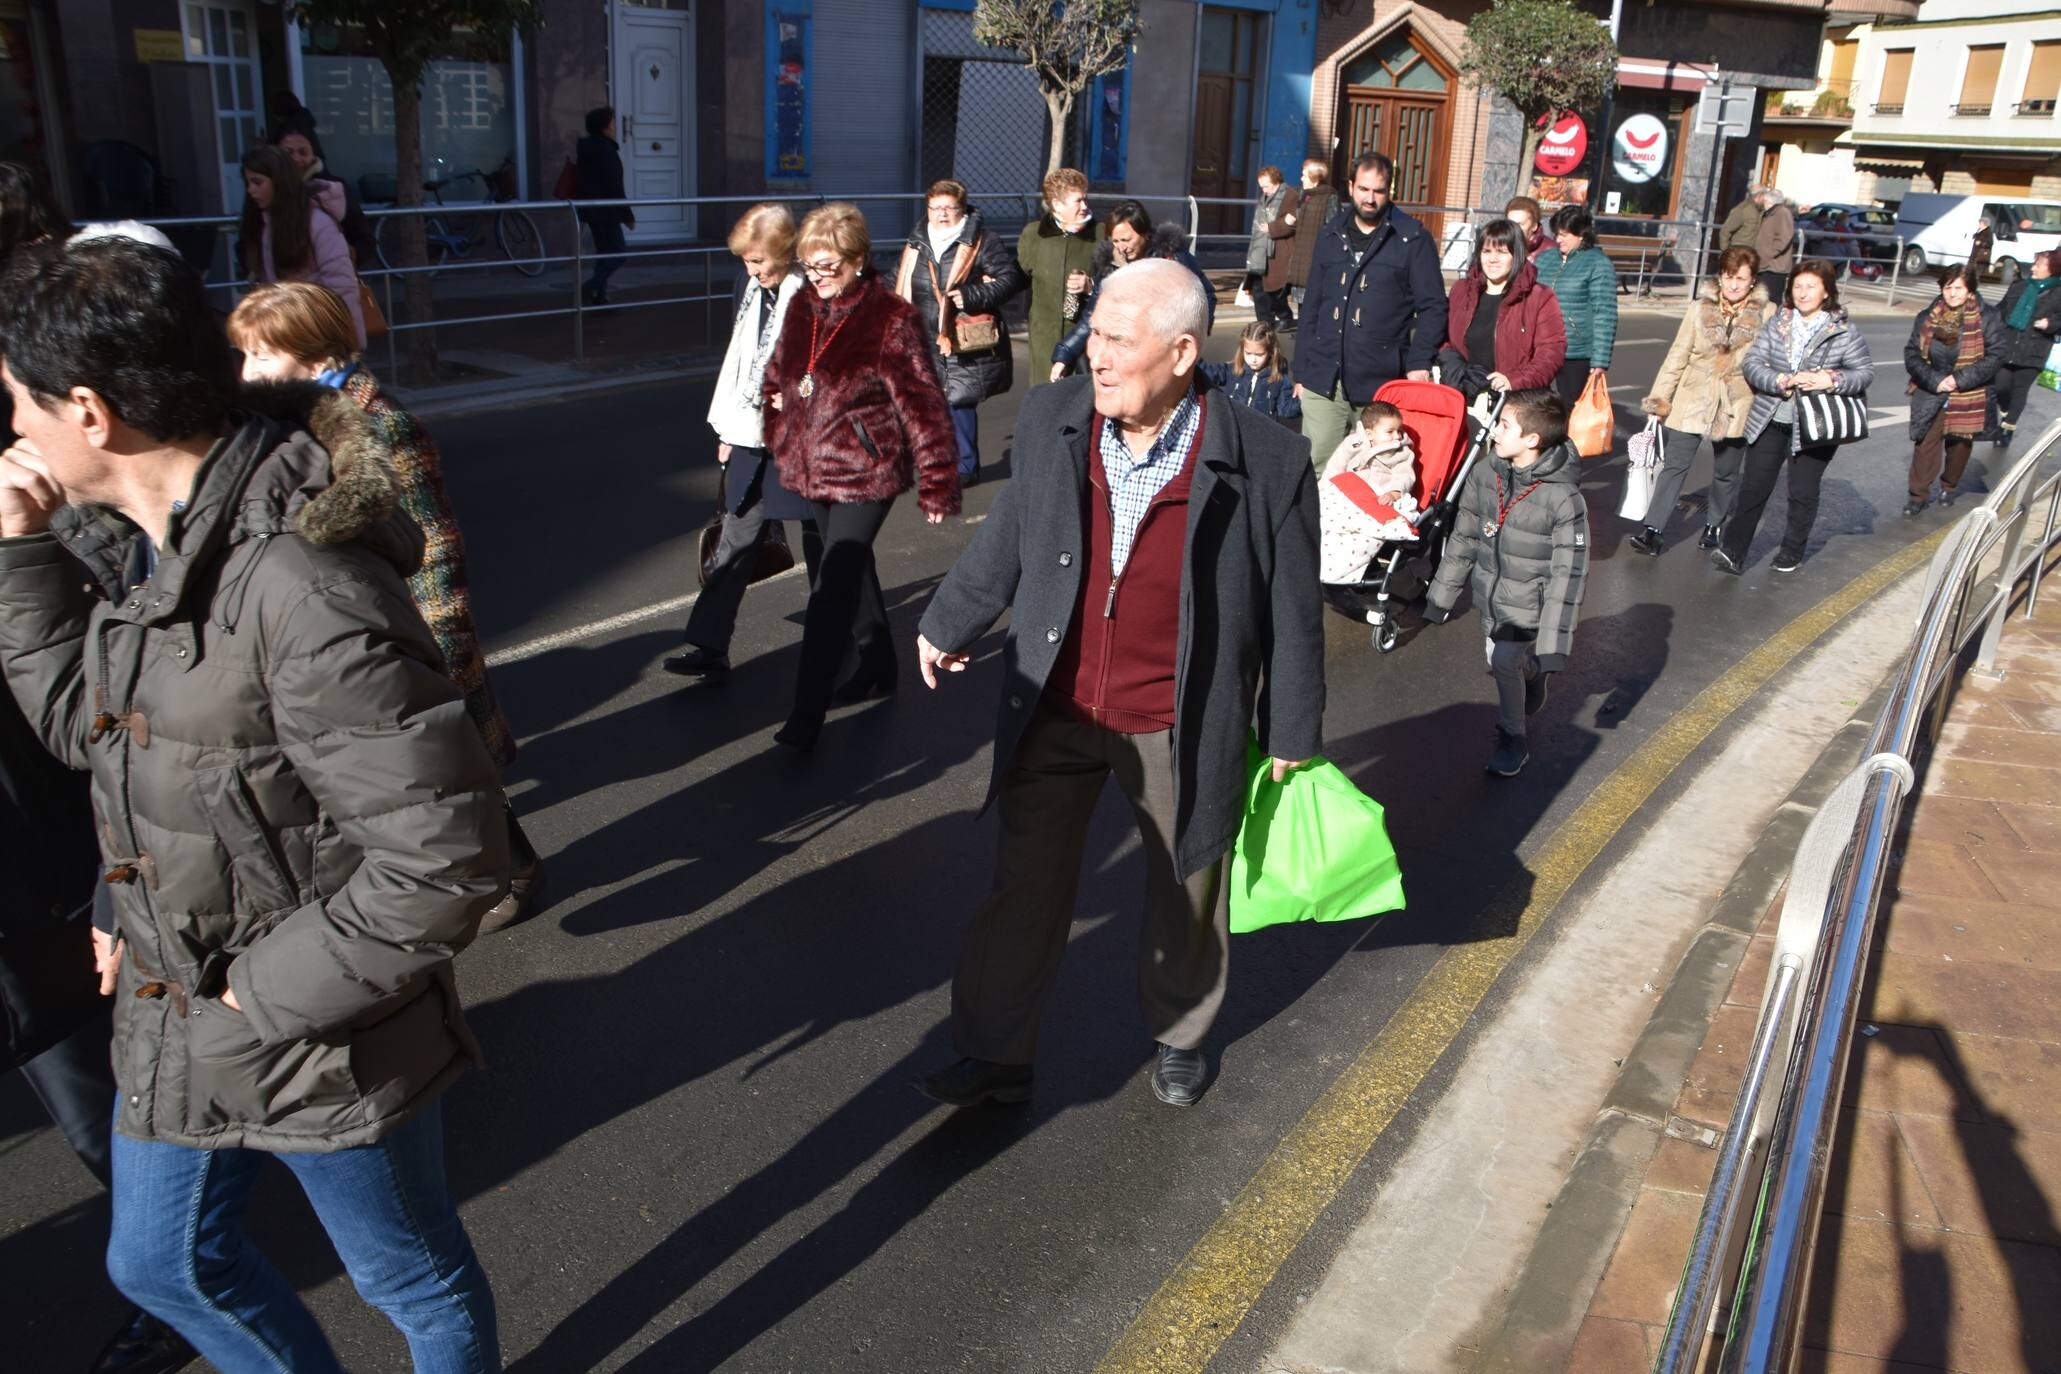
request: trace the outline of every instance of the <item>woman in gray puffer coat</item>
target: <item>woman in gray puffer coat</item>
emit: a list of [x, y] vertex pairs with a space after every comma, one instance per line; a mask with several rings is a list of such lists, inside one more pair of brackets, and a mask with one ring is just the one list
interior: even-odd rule
[[1008, 245], [984, 231], [981, 217], [967, 208], [967, 187], [954, 180], [939, 180], [928, 189], [926, 224], [912, 231], [905, 242], [895, 282], [896, 293], [916, 307], [934, 344], [958, 446], [958, 476], [963, 486], [978, 481], [979, 468], [977, 407], [980, 401], [1009, 392], [1013, 383], [1013, 352], [1007, 326], [997, 317], [991, 325], [997, 341], [986, 347], [970, 348], [958, 337], [957, 324], [962, 316], [998, 316], [1003, 305], [1027, 286], [1028, 280]]
[[1836, 452], [1836, 445], [1802, 446], [1795, 416], [1797, 392], [1825, 391], [1863, 397], [1875, 373], [1867, 343], [1838, 304], [1834, 267], [1825, 259], [1807, 259], [1797, 265], [1790, 283], [1790, 302], [1763, 326], [1747, 353], [1743, 370], [1755, 396], [1745, 430], [1748, 446], [1738, 502], [1711, 557], [1718, 569], [1736, 576], [1743, 571], [1746, 556], [1772, 490], [1785, 465], [1788, 469], [1788, 512], [1784, 537], [1771, 567], [1784, 574], [1800, 566], [1817, 510], [1824, 472]]

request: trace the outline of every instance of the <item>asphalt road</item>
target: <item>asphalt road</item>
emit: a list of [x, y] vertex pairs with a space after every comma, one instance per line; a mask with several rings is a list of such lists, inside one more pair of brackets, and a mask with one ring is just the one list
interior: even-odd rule
[[[1903, 521], [1902, 321], [1865, 323], [1881, 367], [1875, 440], [1843, 453], [1828, 476], [1813, 552], [1798, 574], [1768, 571], [1783, 496], [1776, 495], [1744, 579], [1719, 576], [1690, 542], [1700, 519], [1684, 513], [1661, 560], [1631, 552], [1615, 513], [1623, 461], [1593, 463], [1584, 480], [1595, 518], [1592, 573], [1571, 668], [1555, 682], [1528, 771], [1512, 782], [1482, 777], [1494, 709], [1472, 620], [1407, 632], [1397, 653], [1377, 658], [1362, 627], [1328, 616], [1329, 755], [1385, 806], [1406, 873], [1410, 910], [1384, 920], [1239, 936], [1229, 998], [1212, 1045], [1222, 1076], [1198, 1108], [1174, 1112], [1151, 1099], [1130, 968], [1140, 871], [1119, 805], [1106, 798], [1091, 839], [1073, 943], [1045, 1028], [1033, 1107], [952, 1114], [921, 1099], [908, 1080], [947, 1057], [948, 984], [964, 920], [989, 880], [994, 823], [978, 818], [999, 676], [994, 636], [971, 671], [928, 695], [906, 661], [900, 696], [836, 714], [812, 763], [783, 761], [769, 742], [788, 705], [804, 587], [791, 577], [748, 596], [726, 688], [693, 689], [655, 670], [684, 617], [645, 618], [587, 637], [581, 627], [680, 596], [717, 486], [702, 385], [673, 385], [443, 421], [435, 427], [469, 545], [479, 620], [492, 651], [567, 636], [494, 672], [524, 748], [509, 781], [550, 869], [551, 909], [463, 955], [459, 976], [490, 1063], [447, 1098], [450, 1167], [472, 1235], [494, 1278], [509, 1366], [519, 1371], [1089, 1370], [1281, 1136], [1449, 944], [1494, 935], [1479, 916], [1571, 808], [1695, 693], [1779, 626], [1922, 533], [1939, 517]], [[0, 1273], [12, 1369], [80, 1370], [119, 1310], [98, 1266], [106, 1207], [15, 1076], [0, 1083]], [[405, 1370], [401, 1341], [357, 1300], [289, 1179], [274, 1170], [252, 1224], [315, 1308], [353, 1371]], [[880, 537], [883, 582], [905, 643], [927, 597], [1001, 487], [1016, 397], [983, 411], [991, 480], [970, 491], [966, 516], [933, 530], [905, 501]], [[1277, 1276], [1212, 1368], [1248, 1370], [1269, 1347], [1405, 1141], [1416, 1110], [1379, 1142], [1347, 1195]], [[1613, 375], [1620, 402], [1634, 406], [1674, 331], [1672, 318], [1626, 314]], [[2027, 428], [2061, 414], [2061, 397], [2039, 392]], [[1225, 324], [1211, 354], [1229, 355], [1237, 324]]]

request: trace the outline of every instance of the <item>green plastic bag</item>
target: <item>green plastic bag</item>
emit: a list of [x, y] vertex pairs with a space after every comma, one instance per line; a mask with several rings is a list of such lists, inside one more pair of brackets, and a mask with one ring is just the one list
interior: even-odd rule
[[1245, 815], [1232, 854], [1229, 873], [1229, 930], [1239, 934], [1290, 922], [1351, 920], [1401, 909], [1406, 905], [1398, 860], [1386, 834], [1383, 809], [1331, 763], [1316, 758], [1277, 784], [1271, 778], [1271, 760], [1249, 745], [1249, 777]]

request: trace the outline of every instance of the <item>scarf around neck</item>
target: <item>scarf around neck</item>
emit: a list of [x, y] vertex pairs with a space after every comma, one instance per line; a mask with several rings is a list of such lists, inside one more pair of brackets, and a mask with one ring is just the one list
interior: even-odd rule
[[2045, 278], [2028, 278], [2007, 322], [2012, 329], [2025, 330], [2030, 326], [2040, 308], [2043, 294], [2061, 281], [2061, 276], [2052, 276]]
[[[1949, 307], [1942, 297], [1928, 312], [1920, 328], [1920, 353], [1929, 356], [1934, 341], [1956, 346], [1957, 354], [1954, 372], [1963, 371], [1985, 355], [1980, 301], [1972, 295], [1959, 310]], [[1967, 387], [1948, 394], [1945, 410], [1945, 433], [1956, 436], [1975, 436], [1987, 427], [1987, 387]]]

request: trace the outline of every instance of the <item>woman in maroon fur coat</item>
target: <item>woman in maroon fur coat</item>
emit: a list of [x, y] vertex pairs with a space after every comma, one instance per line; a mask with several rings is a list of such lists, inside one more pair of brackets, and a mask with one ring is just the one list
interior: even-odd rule
[[[934, 525], [960, 509], [956, 442], [930, 339], [915, 308], [894, 294], [870, 268], [870, 236], [862, 213], [850, 203], [831, 203], [812, 212], [802, 222], [796, 250], [809, 286], [791, 306], [763, 376], [767, 395], [766, 436], [782, 485], [810, 504], [823, 540], [822, 558], [807, 609], [794, 706], [776, 741], [802, 752], [812, 749], [830, 705], [892, 693], [899, 673], [871, 546], [895, 498], [914, 485], [926, 519]], [[856, 645], [858, 667], [841, 685], [833, 680], [850, 646]]]

